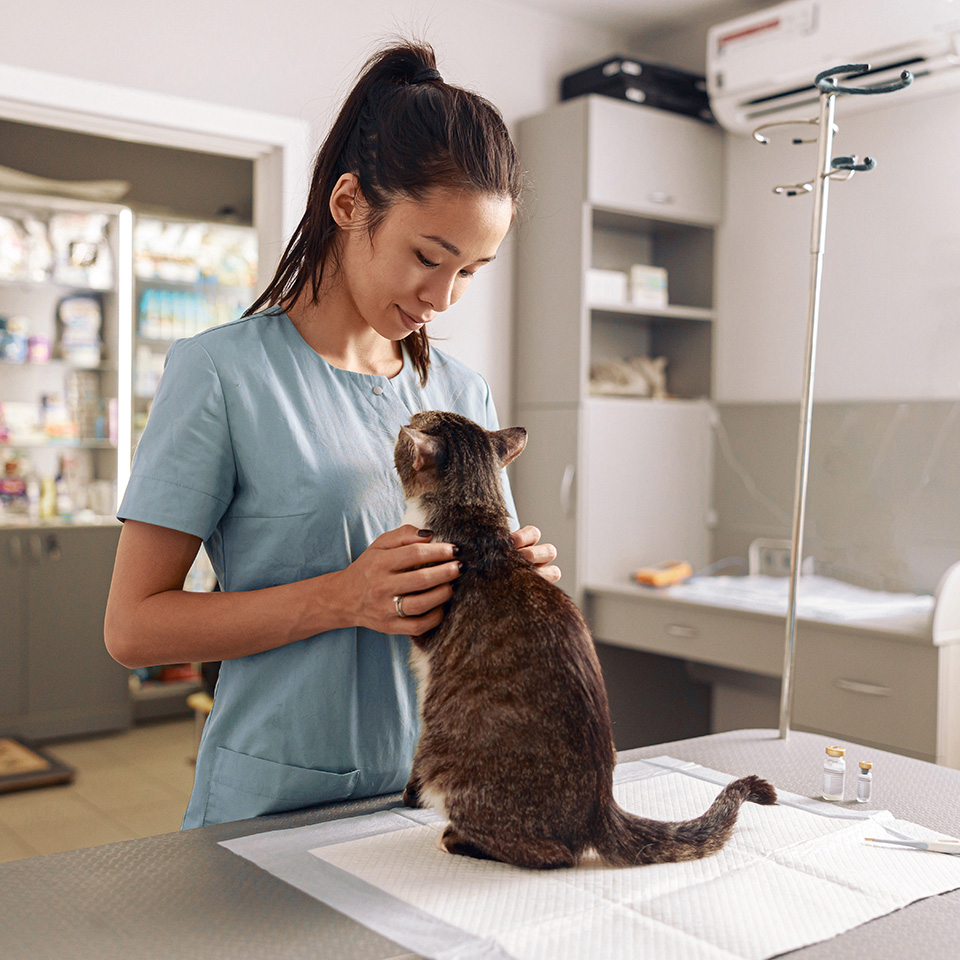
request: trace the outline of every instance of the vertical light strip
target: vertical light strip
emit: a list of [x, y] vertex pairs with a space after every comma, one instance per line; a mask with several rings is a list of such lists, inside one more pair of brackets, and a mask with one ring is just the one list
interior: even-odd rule
[[134, 313], [133, 266], [133, 215], [131, 209], [125, 208], [119, 211], [117, 283], [118, 311], [118, 421], [117, 509], [122, 498], [130, 475], [133, 436], [133, 333]]

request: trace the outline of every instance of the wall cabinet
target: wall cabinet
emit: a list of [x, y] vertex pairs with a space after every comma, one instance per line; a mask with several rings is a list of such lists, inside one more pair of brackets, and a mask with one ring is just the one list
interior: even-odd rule
[[[518, 230], [516, 377], [517, 421], [529, 431], [528, 448], [510, 469], [520, 516], [541, 526], [560, 551], [565, 587], [578, 601], [588, 585], [626, 579], [643, 563], [686, 558], [696, 567], [707, 564], [710, 485], [710, 408], [714, 306], [714, 238], [721, 202], [721, 135], [717, 129], [690, 118], [591, 95], [564, 103], [520, 123], [519, 147], [531, 184]], [[591, 366], [637, 357], [666, 357], [666, 400], [591, 395]], [[667, 274], [667, 303], [597, 302], [591, 295], [588, 274], [594, 268], [627, 272], [636, 264], [663, 268]]]
[[86, 527], [49, 524], [40, 526], [0, 528], [0, 602], [3, 610], [0, 649], [0, 731], [37, 740], [126, 728], [132, 720], [127, 670], [110, 658], [103, 641], [103, 617], [121, 524]]
[[643, 108], [640, 120], [637, 105], [608, 98], [593, 97], [581, 102], [587, 117], [586, 187], [588, 200], [595, 206], [643, 213], [672, 220], [712, 224], [719, 223], [721, 211], [720, 173], [722, 160], [722, 141], [717, 129], [678, 114]]

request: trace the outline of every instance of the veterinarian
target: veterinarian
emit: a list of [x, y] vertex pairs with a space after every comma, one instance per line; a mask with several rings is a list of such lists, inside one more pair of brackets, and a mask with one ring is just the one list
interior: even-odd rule
[[[267, 289], [242, 318], [173, 344], [118, 515], [123, 521], [105, 621], [105, 644], [116, 660], [129, 667], [193, 661], [223, 661], [212, 711], [204, 730], [184, 828], [401, 790], [407, 780], [418, 735], [415, 682], [407, 665], [409, 639], [438, 625], [460, 569], [452, 544], [432, 541], [430, 532], [401, 522], [404, 504], [392, 460], [397, 433], [419, 409], [451, 409], [493, 429], [499, 424], [485, 379], [428, 344], [428, 323], [462, 297], [476, 274], [494, 259], [514, 217], [522, 178], [517, 155], [498, 110], [476, 95], [443, 82], [430, 46], [403, 43], [383, 49], [369, 60], [317, 156], [307, 208]], [[555, 549], [527, 526], [512, 535], [518, 548], [551, 581], [559, 580]], [[202, 541], [223, 592], [190, 594], [181, 588]]]

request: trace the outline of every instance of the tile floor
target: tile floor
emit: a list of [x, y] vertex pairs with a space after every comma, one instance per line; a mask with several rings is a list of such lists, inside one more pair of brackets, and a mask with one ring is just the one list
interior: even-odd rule
[[0, 862], [157, 834], [178, 831], [193, 783], [195, 742], [194, 719], [185, 718], [137, 726], [126, 732], [46, 745], [44, 749], [77, 771], [73, 784], [0, 794]]

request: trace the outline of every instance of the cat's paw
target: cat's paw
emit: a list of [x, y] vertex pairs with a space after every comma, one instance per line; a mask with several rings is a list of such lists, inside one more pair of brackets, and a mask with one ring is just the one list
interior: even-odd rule
[[495, 859], [474, 844], [461, 838], [452, 825], [448, 825], [436, 841], [437, 847], [440, 851], [455, 855], [465, 856], [476, 859]]
[[415, 808], [421, 808], [422, 804], [419, 792], [419, 785], [411, 780], [404, 789], [402, 799], [403, 804], [408, 807]]

